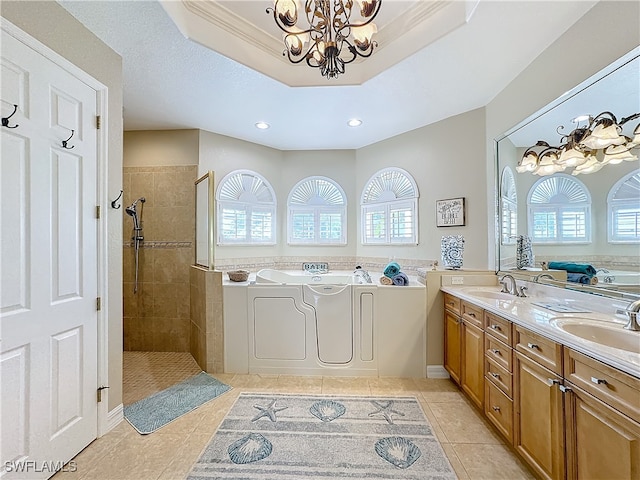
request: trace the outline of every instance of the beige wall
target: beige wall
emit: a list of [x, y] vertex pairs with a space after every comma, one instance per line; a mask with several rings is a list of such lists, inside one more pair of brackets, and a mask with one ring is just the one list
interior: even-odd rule
[[[417, 183], [420, 194], [419, 205], [420, 230], [418, 246], [358, 246], [358, 256], [386, 256], [392, 254], [397, 257], [440, 260], [440, 245], [442, 235], [461, 235], [465, 236], [464, 268], [478, 269], [487, 268], [487, 206], [485, 201], [487, 185], [485, 166], [485, 146], [484, 109], [476, 109], [371, 145], [357, 151], [357, 168], [356, 191], [360, 193], [369, 179], [377, 170], [390, 166], [400, 167], [411, 173]], [[466, 197], [466, 227], [435, 227], [435, 203], [437, 199]], [[464, 135], [464, 142], [459, 141]]]
[[[640, 2], [624, 1], [601, 1], [585, 15], [536, 59], [486, 106], [486, 131], [487, 145], [486, 158], [487, 178], [494, 180], [488, 182], [486, 203], [489, 214], [494, 211], [495, 192], [495, 165], [492, 139], [501, 137], [503, 133], [627, 53], [640, 44]], [[490, 228], [488, 247], [489, 265], [493, 266], [495, 262], [495, 246], [494, 231]]]
[[[38, 40], [108, 87], [108, 135], [106, 175], [106, 190], [103, 200], [114, 199], [120, 190], [122, 183], [122, 61], [120, 56], [104, 44], [57, 3], [50, 1], [8, 1], [2, 0], [0, 15]], [[105, 315], [108, 323], [108, 383], [110, 387], [108, 394], [108, 409], [112, 410], [122, 403], [122, 232], [121, 211], [108, 208], [104, 204], [102, 211], [106, 213], [108, 277], [104, 292], [107, 298]]]
[[161, 130], [159, 131], [128, 131], [124, 133], [123, 167], [136, 166], [164, 166], [197, 165], [199, 152], [198, 152], [199, 130]]

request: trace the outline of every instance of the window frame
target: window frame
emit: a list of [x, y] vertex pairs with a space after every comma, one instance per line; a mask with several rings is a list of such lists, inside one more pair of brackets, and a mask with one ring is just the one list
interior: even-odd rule
[[[291, 190], [287, 199], [287, 244], [297, 246], [311, 245], [316, 246], [346, 246], [348, 241], [347, 232], [347, 197], [341, 185], [331, 178], [323, 176], [309, 176], [299, 181]], [[341, 203], [332, 204], [312, 203], [292, 203], [302, 187], [316, 181], [327, 182], [334, 190], [331, 194], [340, 196]], [[339, 239], [322, 238], [322, 215], [339, 215], [340, 233]], [[295, 215], [312, 215], [311, 225], [313, 232], [313, 237], [303, 238], [294, 237], [295, 229]], [[323, 200], [318, 196], [316, 196], [316, 202]], [[322, 192], [314, 192], [319, 195]]]
[[[517, 239], [518, 219], [517, 188], [513, 172], [508, 165], [503, 170], [501, 177], [500, 198], [500, 221], [501, 229], [500, 233], [502, 245], [515, 245]], [[504, 218], [507, 213], [509, 218]]]
[[[608, 235], [607, 237], [608, 243], [617, 244], [636, 244], [640, 243], [640, 192], [637, 199], [631, 198], [616, 199], [615, 197], [623, 186], [634, 182], [640, 186], [640, 169], [637, 169], [625, 175], [617, 181], [609, 191], [607, 197], [607, 207]], [[615, 217], [618, 210], [630, 207], [635, 210], [636, 224], [636, 233], [635, 238], [631, 239], [620, 237], [616, 234], [615, 229], [617, 223]], [[632, 189], [637, 191], [637, 187], [632, 187]]]
[[[229, 173], [220, 181], [216, 190], [217, 217], [216, 226], [216, 246], [272, 246], [277, 244], [277, 203], [275, 193], [270, 183], [261, 175], [251, 170], [239, 169]], [[263, 185], [271, 199], [270, 201], [255, 201], [225, 199], [221, 198], [226, 184], [236, 176], [245, 176], [252, 177]], [[243, 238], [230, 239], [224, 237], [224, 225], [226, 209], [245, 213], [245, 234]], [[265, 240], [261, 240], [253, 237], [252, 221], [254, 220], [254, 214], [261, 211], [270, 214], [270, 223], [271, 237]], [[242, 193], [247, 193], [245, 189]]]
[[[418, 206], [419, 192], [415, 181], [409, 172], [397, 167], [388, 167], [378, 171], [366, 182], [361, 195], [360, 222], [362, 245], [419, 245], [419, 227]], [[406, 239], [392, 235], [392, 212], [395, 207], [411, 212], [411, 236]], [[368, 221], [370, 213], [375, 211], [381, 212], [383, 219], [384, 238], [376, 237], [369, 235]], [[403, 191], [393, 191], [386, 178], [389, 174], [406, 179]], [[372, 195], [374, 183], [377, 187], [377, 199]], [[397, 194], [401, 194], [400, 199]]]
[[[534, 245], [582, 245], [592, 243], [591, 198], [590, 192], [584, 183], [572, 176], [559, 173], [550, 176], [544, 177], [536, 181], [531, 187], [527, 196], [527, 216], [528, 234]], [[532, 202], [532, 198], [540, 186], [553, 178], [570, 180], [580, 191], [585, 198], [583, 201], [553, 202], [542, 203], [540, 202]], [[569, 223], [562, 220], [563, 214], [567, 213], [571, 213], [572, 210], [579, 210], [584, 218], [584, 236], [578, 239], [575, 237], [569, 237], [563, 234], [566, 230], [563, 226]], [[545, 239], [535, 235], [535, 219], [536, 213], [553, 213], [555, 220], [555, 236]]]

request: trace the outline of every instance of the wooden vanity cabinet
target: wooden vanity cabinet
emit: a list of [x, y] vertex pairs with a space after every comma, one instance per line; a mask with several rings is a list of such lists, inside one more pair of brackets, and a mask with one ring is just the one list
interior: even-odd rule
[[619, 480], [640, 479], [640, 380], [565, 347], [564, 357], [565, 367], [565, 407], [567, 478], [573, 480], [609, 478]]
[[555, 479], [563, 479], [565, 475], [564, 449], [565, 445], [564, 426], [563, 394], [559, 387], [563, 383], [562, 372], [562, 346], [516, 324], [514, 343], [515, 356], [514, 361], [514, 403], [515, 417], [514, 446], [530, 465], [542, 478]]
[[511, 322], [485, 310], [484, 315], [485, 345], [485, 366], [484, 370], [485, 382], [485, 415], [490, 420], [509, 443], [513, 444], [514, 415], [513, 410], [513, 371], [512, 326]]
[[484, 398], [484, 336], [482, 328], [482, 320], [483, 310], [475, 305], [469, 304], [446, 293], [444, 297], [445, 315], [445, 356], [444, 365], [453, 380], [461, 386], [473, 403], [482, 409]]

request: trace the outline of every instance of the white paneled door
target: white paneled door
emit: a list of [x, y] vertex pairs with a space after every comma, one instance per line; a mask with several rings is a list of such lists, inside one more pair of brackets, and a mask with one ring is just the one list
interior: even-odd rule
[[55, 63], [3, 31], [1, 47], [1, 77], [0, 90], [2, 117], [8, 117], [17, 105], [17, 112], [1, 128], [0, 194], [1, 198], [0, 330], [1, 476], [5, 478], [48, 478], [94, 439], [97, 432], [97, 218], [97, 133], [96, 128], [97, 92]]

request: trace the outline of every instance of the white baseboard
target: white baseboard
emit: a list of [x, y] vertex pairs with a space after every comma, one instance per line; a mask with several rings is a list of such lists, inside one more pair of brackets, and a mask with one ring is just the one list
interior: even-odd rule
[[427, 378], [437, 378], [441, 379], [450, 378], [449, 374], [446, 370], [443, 365], [427, 365]]
[[117, 426], [124, 419], [123, 410], [123, 404], [121, 404], [112, 410], [108, 412], [107, 417], [104, 434], [105, 434]]

